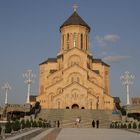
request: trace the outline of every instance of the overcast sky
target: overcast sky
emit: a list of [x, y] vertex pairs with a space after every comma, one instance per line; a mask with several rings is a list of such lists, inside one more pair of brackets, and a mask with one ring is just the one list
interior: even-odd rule
[[[12, 88], [12, 90], [8, 92], [8, 103], [23, 103], [26, 101], [27, 93], [27, 87], [24, 82], [22, 75], [28, 69], [32, 69], [37, 76], [32, 86], [32, 93], [36, 95], [38, 94], [39, 77], [39, 64], [50, 57], [55, 57], [59, 51], [60, 47], [60, 35], [59, 28], [64, 21], [73, 13], [72, 7], [75, 2], [78, 6], [78, 13], [88, 24], [91, 28], [90, 37], [90, 48], [94, 58], [101, 58], [111, 66], [110, 71], [110, 79], [111, 81], [110, 92], [112, 96], [119, 96], [123, 103], [125, 103], [125, 91], [120, 80], [120, 77], [126, 70], [135, 75], [134, 83], [131, 87], [131, 96], [140, 96], [140, 26], [140, 0], [0, 0], [0, 86], [2, 86], [8, 81]], [[5, 92], [0, 87], [0, 104], [4, 103]]]

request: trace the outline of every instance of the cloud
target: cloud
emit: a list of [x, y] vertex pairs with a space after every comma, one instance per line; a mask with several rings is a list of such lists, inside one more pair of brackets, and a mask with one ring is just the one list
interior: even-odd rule
[[118, 35], [114, 34], [109, 34], [107, 35], [106, 35], [103, 37], [104, 41], [111, 43], [116, 43], [119, 39], [120, 41], [120, 37]]
[[105, 47], [110, 44], [112, 43], [116, 43], [120, 40], [120, 36], [116, 34], [108, 34], [104, 36], [97, 36], [99, 35], [95, 36], [95, 40], [94, 40], [96, 45], [101, 47]]
[[124, 61], [130, 58], [128, 57], [130, 56], [107, 56], [103, 58], [103, 61], [108, 62], [115, 63]]

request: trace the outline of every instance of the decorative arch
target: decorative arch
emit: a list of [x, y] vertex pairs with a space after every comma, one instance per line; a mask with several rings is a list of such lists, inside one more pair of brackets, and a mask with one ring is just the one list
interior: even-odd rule
[[62, 93], [63, 91], [64, 90], [60, 87], [56, 89], [58, 90], [56, 91], [57, 95]]
[[54, 93], [52, 92], [50, 93], [49, 94], [49, 101], [51, 101], [52, 102], [54, 98]]
[[56, 106], [59, 110], [62, 106], [62, 102], [60, 98], [59, 97], [56, 101]]
[[88, 102], [89, 106], [89, 109], [93, 109], [93, 100], [91, 99], [90, 98]]
[[76, 89], [72, 89], [71, 92], [71, 98], [75, 100], [79, 97], [79, 90], [75, 88]]
[[79, 109], [79, 105], [78, 104], [74, 104], [70, 107], [73, 109]]
[[95, 92], [92, 88], [88, 88], [88, 94], [90, 94], [95, 96]]
[[70, 74], [69, 73], [68, 80], [67, 79], [68, 83], [76, 82], [84, 84], [83, 83], [83, 79], [81, 74], [77, 72], [74, 72]]
[[82, 66], [82, 62], [80, 56], [76, 55], [73, 55], [69, 57], [68, 61], [68, 65], [69, 67], [75, 64]]

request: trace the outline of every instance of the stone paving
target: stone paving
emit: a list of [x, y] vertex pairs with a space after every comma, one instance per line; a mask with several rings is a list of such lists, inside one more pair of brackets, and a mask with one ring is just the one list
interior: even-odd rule
[[99, 129], [83, 128], [63, 128], [57, 137], [56, 140], [140, 140], [140, 134], [135, 133], [124, 130], [116, 129]]

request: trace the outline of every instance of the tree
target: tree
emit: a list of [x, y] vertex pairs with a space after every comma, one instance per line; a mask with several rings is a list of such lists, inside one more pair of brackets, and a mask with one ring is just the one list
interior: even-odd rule
[[136, 122], [134, 122], [133, 125], [133, 129], [136, 129], [137, 127]]
[[1, 131], [2, 129], [0, 125], [0, 127], [0, 133], [1, 135]]
[[131, 129], [131, 123], [129, 123], [128, 126], [129, 129]]
[[43, 128], [46, 128], [47, 126], [45, 122], [43, 122]]
[[36, 121], [33, 121], [32, 127], [38, 127], [38, 126]]
[[123, 128], [127, 128], [127, 125], [125, 124], [124, 123]]
[[27, 118], [26, 123], [26, 127], [29, 128], [31, 127], [31, 123]]
[[23, 130], [26, 126], [25, 121], [23, 118], [21, 121], [21, 127]]
[[14, 131], [16, 131], [20, 130], [21, 126], [20, 122], [18, 121], [20, 120], [15, 120], [17, 121], [13, 122], [13, 127], [12, 127]]
[[140, 129], [140, 124], [139, 122], [138, 128]]
[[42, 121], [38, 121], [38, 126], [41, 127], [43, 126]]
[[5, 128], [6, 126], [5, 130], [5, 133], [11, 133], [12, 129], [12, 123], [9, 121], [7, 122]]

